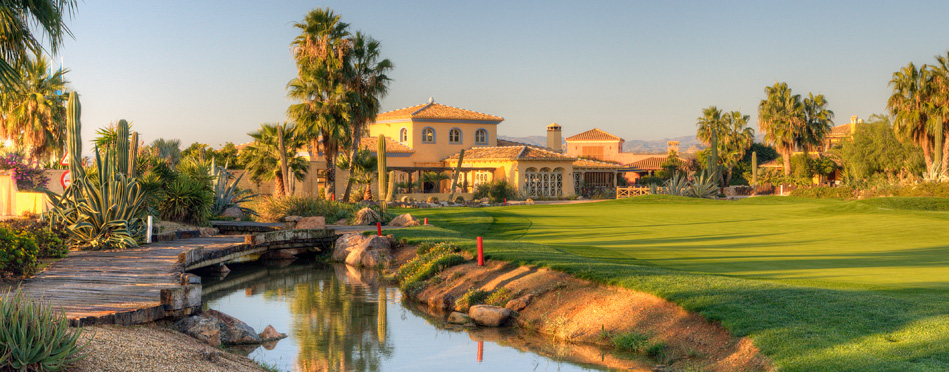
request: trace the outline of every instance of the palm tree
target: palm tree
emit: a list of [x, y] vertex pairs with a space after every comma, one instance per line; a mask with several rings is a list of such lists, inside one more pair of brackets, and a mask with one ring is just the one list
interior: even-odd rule
[[806, 157], [809, 149], [813, 147], [818, 147], [822, 145], [826, 136], [830, 131], [832, 126], [834, 113], [827, 108], [827, 99], [821, 94], [815, 96], [810, 92], [803, 102], [805, 118], [798, 137], [797, 142], [798, 146], [804, 151]]
[[149, 147], [149, 149], [154, 157], [164, 160], [169, 166], [174, 166], [181, 160], [180, 139], [175, 139], [167, 140], [163, 138], [160, 138], [153, 141]]
[[325, 185], [326, 195], [335, 198], [335, 183], [336, 159], [339, 148], [344, 148], [349, 144], [351, 132], [349, 126], [351, 119], [349, 109], [353, 94], [348, 88], [345, 76], [345, 67], [352, 50], [352, 43], [349, 39], [348, 24], [341, 22], [340, 17], [328, 9], [315, 9], [307, 14], [303, 23], [295, 23], [295, 27], [301, 30], [301, 34], [293, 40], [291, 47], [298, 69], [298, 76], [288, 83], [288, 96], [300, 102], [289, 107], [288, 114], [306, 135], [309, 140], [319, 140], [326, 164]]
[[946, 133], [949, 128], [949, 52], [945, 55], [936, 55], [937, 64], [934, 66], [930, 66], [930, 72], [932, 88], [932, 94], [930, 98], [931, 103], [928, 107], [930, 120], [929, 125], [929, 130], [933, 136], [934, 151], [940, 160], [939, 166], [938, 175], [945, 175], [949, 166], [949, 137]]
[[927, 128], [929, 117], [926, 111], [926, 105], [929, 100], [931, 86], [929, 82], [929, 72], [925, 65], [921, 68], [917, 68], [912, 62], [895, 72], [889, 84], [894, 91], [887, 101], [887, 108], [894, 117], [893, 127], [899, 138], [908, 138], [922, 148], [927, 169], [931, 169], [933, 165], [932, 150], [932, 140]]
[[765, 88], [766, 98], [759, 103], [758, 112], [758, 121], [759, 129], [765, 133], [764, 141], [774, 146], [783, 157], [784, 169], [785, 176], [790, 175], [790, 159], [792, 151], [799, 142], [800, 136], [799, 132], [804, 125], [805, 117], [805, 108], [800, 96], [793, 94], [786, 83], [782, 82]]
[[51, 53], [57, 53], [62, 43], [64, 35], [73, 36], [63, 20], [65, 14], [71, 15], [78, 3], [74, 0], [5, 0], [0, 3], [0, 58], [0, 85], [7, 86], [13, 85], [19, 80], [16, 65], [29, 59], [31, 54], [38, 55], [43, 50], [42, 38], [34, 34], [34, 30], [46, 38], [49, 44]]
[[[347, 78], [349, 87], [355, 94], [351, 102], [352, 108], [351, 125], [353, 144], [351, 158], [355, 157], [359, 149], [358, 144], [369, 121], [373, 120], [380, 110], [380, 100], [388, 94], [388, 86], [391, 80], [386, 74], [393, 69], [393, 64], [387, 58], [380, 61], [381, 55], [380, 42], [360, 32], [356, 32], [352, 40], [353, 49], [347, 68]], [[344, 193], [344, 200], [349, 200], [353, 180], [351, 176]], [[350, 175], [354, 174], [355, 169], [349, 167]]]
[[279, 146], [278, 126], [282, 125], [288, 170], [296, 180], [303, 181], [306, 177], [309, 164], [307, 160], [297, 155], [298, 150], [306, 146], [307, 138], [305, 134], [300, 132], [297, 126], [292, 124], [284, 123], [280, 124], [262, 124], [259, 130], [249, 134], [255, 141], [243, 149], [240, 154], [241, 159], [245, 166], [246, 171], [250, 173], [250, 179], [256, 182], [274, 180], [275, 184], [274, 192], [277, 196], [288, 195], [288, 185], [285, 185], [280, 163], [281, 156]]
[[723, 165], [727, 171], [725, 178], [725, 185], [728, 185], [733, 175], [733, 170], [743, 158], [746, 152], [751, 146], [753, 142], [755, 134], [754, 130], [747, 126], [750, 116], [744, 115], [739, 111], [732, 111], [722, 115], [723, 126], [726, 130], [718, 137], [719, 147], [719, 156]]
[[0, 95], [0, 137], [13, 141], [17, 146], [28, 150], [28, 157], [34, 160], [53, 155], [64, 148], [65, 134], [65, 120], [66, 86], [68, 82], [63, 79], [68, 70], [52, 72], [49, 60], [41, 54], [36, 54], [31, 58], [27, 58], [15, 64], [19, 79], [16, 83], [5, 86]]

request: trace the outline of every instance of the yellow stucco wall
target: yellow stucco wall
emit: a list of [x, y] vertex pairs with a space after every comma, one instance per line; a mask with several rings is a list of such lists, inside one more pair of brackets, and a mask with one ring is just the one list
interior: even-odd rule
[[[390, 123], [374, 123], [369, 126], [370, 136], [377, 136], [381, 134], [392, 138], [398, 141], [401, 129], [406, 127], [408, 134], [408, 140], [405, 145], [415, 150], [415, 154], [411, 157], [412, 163], [427, 163], [438, 162], [465, 149], [477, 146], [497, 146], [497, 124], [486, 122], [460, 122], [456, 123], [413, 121], [407, 120]], [[434, 143], [422, 143], [422, 131], [430, 126], [435, 132]], [[483, 129], [487, 131], [487, 144], [475, 144], [475, 136], [477, 129]], [[454, 128], [461, 130], [461, 143], [449, 143], [449, 131]]]

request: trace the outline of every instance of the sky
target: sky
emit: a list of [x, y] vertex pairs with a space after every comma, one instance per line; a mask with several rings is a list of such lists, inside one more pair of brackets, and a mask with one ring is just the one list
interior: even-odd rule
[[558, 122], [567, 136], [597, 127], [632, 141], [695, 135], [695, 120], [708, 105], [751, 115], [751, 126], [756, 128], [756, 110], [766, 87], [782, 80], [797, 94], [824, 93], [839, 125], [848, 122], [851, 114], [864, 118], [884, 111], [892, 73], [908, 63], [934, 63], [934, 56], [949, 51], [949, 36], [943, 19], [949, 12], [949, 1], [896, 1], [476, 1], [110, 1], [90, 0], [81, 2], [68, 24], [74, 35], [54, 59], [65, 64], [72, 87], [81, 95], [83, 138], [91, 139], [96, 129], [125, 118], [147, 143], [157, 138], [180, 138], [184, 147], [196, 141], [217, 147], [226, 142], [244, 143], [260, 124], [287, 121], [286, 83], [297, 74], [288, 45], [299, 32], [292, 26], [314, 8], [331, 7], [354, 31], [360, 30], [381, 41], [383, 56], [395, 64], [389, 95], [382, 100], [383, 111], [426, 103], [429, 97], [443, 104], [505, 117], [498, 133], [510, 136], [545, 135], [546, 124]]

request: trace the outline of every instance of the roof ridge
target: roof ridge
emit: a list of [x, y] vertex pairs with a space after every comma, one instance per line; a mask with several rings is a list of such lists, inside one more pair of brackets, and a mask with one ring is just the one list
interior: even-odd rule
[[472, 112], [488, 116], [491, 116], [503, 119], [504, 118], [496, 115], [495, 115], [468, 109], [461, 108], [443, 104], [439, 104], [439, 105], [455, 109]]
[[414, 115], [427, 108], [435, 104], [435, 102], [433, 101], [426, 104], [421, 108], [411, 113], [410, 116]]
[[[523, 154], [524, 156], [524, 152], [527, 151], [528, 146], [524, 145], [526, 146], [521, 146], [522, 148], [520, 152], [514, 157], [516, 158], [520, 158]], [[515, 145], [514, 147], [516, 147]]]

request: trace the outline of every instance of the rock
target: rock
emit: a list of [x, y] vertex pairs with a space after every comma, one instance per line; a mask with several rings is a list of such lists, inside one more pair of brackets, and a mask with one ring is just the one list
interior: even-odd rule
[[243, 213], [241, 209], [237, 207], [230, 207], [226, 209], [225, 209], [223, 213], [222, 214], [223, 217], [235, 218], [240, 219], [243, 215]]
[[207, 237], [214, 236], [219, 234], [219, 230], [216, 228], [204, 227], [200, 227], [198, 228], [200, 237]]
[[476, 305], [469, 308], [468, 314], [473, 321], [477, 324], [483, 326], [497, 327], [502, 325], [513, 315], [513, 311], [509, 309], [490, 305]]
[[368, 207], [360, 209], [355, 215], [353, 225], [372, 225], [381, 220], [379, 213], [372, 209]]
[[348, 233], [341, 236], [335, 243], [332, 257], [334, 261], [339, 262], [345, 261], [350, 252], [364, 240], [369, 238], [359, 233]]
[[511, 300], [506, 303], [505, 308], [509, 309], [513, 311], [519, 312], [526, 308], [529, 304], [533, 298], [533, 295], [529, 294], [528, 295], [522, 296], [518, 298]]
[[288, 337], [287, 334], [277, 332], [272, 325], [267, 325], [264, 330], [259, 334], [259, 338], [264, 342], [274, 341]]
[[375, 268], [384, 267], [388, 267], [393, 258], [391, 253], [391, 249], [393, 240], [390, 236], [364, 236], [359, 233], [349, 233], [343, 235], [335, 244], [333, 254], [333, 260], [339, 262], [345, 262], [350, 265]]
[[262, 342], [254, 329], [245, 323], [233, 317], [215, 310], [208, 310], [204, 312], [206, 316], [219, 320], [220, 324], [220, 342], [223, 344], [258, 344]]
[[454, 311], [456, 301], [455, 297], [449, 294], [445, 294], [442, 296], [437, 296], [429, 297], [427, 301], [427, 305], [432, 308], [439, 309], [443, 311]]
[[480, 199], [480, 202], [483, 204], [490, 204], [491, 201], [490, 200], [488, 197], [484, 197]]
[[302, 218], [303, 217], [292, 215], [291, 216], [287, 216], [283, 218], [283, 221], [286, 222], [297, 222], [301, 220]]
[[576, 200], [584, 200], [586, 199], [582, 196], [577, 196]]
[[419, 220], [415, 218], [410, 214], [406, 213], [398, 216], [393, 219], [393, 220], [389, 222], [389, 226], [402, 227], [420, 226]]
[[206, 343], [214, 348], [221, 344], [221, 323], [218, 319], [201, 316], [192, 316], [187, 318], [184, 318], [175, 323], [174, 327], [179, 331]]
[[449, 314], [449, 315], [446, 321], [451, 324], [468, 325], [473, 324], [472, 319], [467, 315], [463, 313], [457, 312], [453, 312]]
[[533, 205], [535, 204], [533, 200], [534, 199], [529, 198], [527, 200], [526, 198], [525, 204], [528, 205]]
[[345, 219], [342, 219], [338, 220], [333, 224], [338, 225], [347, 225], [348, 223], [349, 222]]
[[326, 225], [325, 221], [325, 217], [319, 216], [314, 217], [304, 217], [300, 219], [297, 223], [295, 227], [297, 229], [324, 229]]

